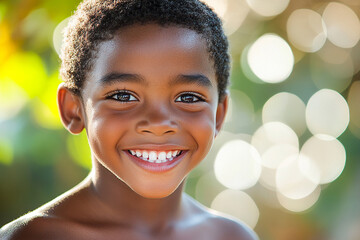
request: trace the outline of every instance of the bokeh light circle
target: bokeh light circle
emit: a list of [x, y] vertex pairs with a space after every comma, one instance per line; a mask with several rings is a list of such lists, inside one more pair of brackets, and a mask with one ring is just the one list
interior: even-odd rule
[[246, 4], [245, 0], [227, 0], [227, 9], [223, 17], [222, 18], [224, 31], [227, 36], [228, 36], [234, 33], [242, 24], [246, 18], [250, 10], [249, 6]]
[[306, 107], [306, 122], [309, 129], [313, 135], [321, 134], [328, 135], [335, 137], [335, 138], [341, 135], [347, 127], [349, 122], [349, 108], [347, 103], [345, 99], [337, 92], [333, 90], [327, 89], [322, 89], [314, 94], [309, 100]]
[[328, 4], [323, 13], [323, 19], [326, 25], [328, 33], [328, 39], [334, 44], [340, 47], [345, 48], [351, 48], [356, 45], [360, 38], [360, 22], [358, 17], [354, 11], [349, 7], [341, 3], [336, 2], [332, 2]]
[[240, 59], [240, 65], [242, 69], [242, 71], [246, 77], [247, 78], [251, 81], [258, 84], [262, 84], [266, 83], [263, 81], [258, 77], [257, 77], [251, 69], [248, 62], [248, 53], [251, 46], [251, 44], [250, 44], [243, 48]]
[[264, 188], [272, 191], [276, 191], [276, 169], [266, 168], [268, 167], [263, 167], [262, 170], [259, 180], [260, 185], [264, 187]]
[[318, 200], [320, 196], [321, 191], [321, 187], [319, 185], [312, 193], [304, 198], [298, 199], [294, 199], [288, 198], [280, 193], [278, 192], [277, 191], [277, 196], [278, 200], [281, 205], [281, 206], [290, 211], [295, 212], [302, 212], [307, 210], [313, 206]]
[[342, 172], [345, 166], [346, 158], [346, 152], [344, 147], [341, 142], [336, 139], [332, 138], [321, 138], [317, 136], [313, 136], [305, 142], [300, 152], [299, 161], [299, 167], [301, 171], [305, 176], [313, 181], [319, 181], [320, 184], [324, 184], [329, 183], [335, 180]]
[[261, 158], [258, 152], [253, 146], [246, 142], [242, 140], [233, 140], [224, 144], [219, 151], [216, 157], [214, 164], [214, 169], [217, 180], [226, 187], [232, 189], [237, 189], [241, 190], [249, 188], [256, 184], [260, 176], [261, 172]]
[[266, 151], [262, 155], [262, 164], [263, 166], [268, 168], [275, 169], [285, 160], [289, 157], [293, 155], [299, 154], [299, 148], [289, 144], [278, 144], [271, 147]]
[[64, 30], [67, 26], [70, 19], [71, 18], [66, 18], [58, 24], [54, 30], [53, 35], [53, 46], [57, 54], [60, 56], [60, 52], [62, 47], [63, 41], [64, 35], [63, 37], [63, 32]]
[[251, 144], [258, 150], [261, 155], [265, 153], [267, 150], [276, 145], [283, 144], [288, 144], [296, 148], [299, 148], [299, 142], [298, 138], [296, 134], [290, 127], [283, 123], [279, 122], [270, 122], [266, 123], [256, 130], [252, 137]]
[[302, 172], [299, 167], [299, 155], [293, 155], [285, 160], [278, 168], [276, 172], [276, 181], [277, 191], [286, 197], [292, 199], [299, 199], [304, 198], [309, 195], [315, 190], [319, 183], [319, 179], [315, 179], [315, 181], [308, 179]]
[[290, 1], [291, 0], [247, 0], [247, 2], [251, 9], [258, 14], [265, 17], [270, 17], [275, 16], [283, 12], [287, 7]]
[[304, 133], [306, 129], [305, 112], [305, 104], [299, 97], [294, 94], [286, 92], [282, 92], [273, 96], [264, 104], [262, 112], [262, 117], [263, 123], [278, 121], [284, 123], [290, 127], [296, 132], [299, 137]]
[[291, 73], [293, 69], [294, 63], [294, 56], [290, 47], [286, 41], [277, 35], [273, 34], [265, 34], [255, 41], [251, 46], [248, 52], [247, 58], [249, 66], [253, 73], [263, 81], [269, 83], [278, 83], [283, 81], [287, 79]]
[[260, 213], [258, 208], [256, 204], [252, 198], [246, 193], [238, 190], [227, 189], [218, 194], [211, 204], [211, 208], [218, 211], [228, 214], [246, 223], [249, 227], [254, 228], [258, 221]]
[[295, 47], [302, 51], [307, 52], [315, 52], [319, 50], [323, 46], [326, 41], [327, 37], [326, 29], [324, 21], [322, 19], [321, 15], [314, 11], [309, 9], [298, 9], [292, 12], [287, 22], [287, 34], [290, 41]]

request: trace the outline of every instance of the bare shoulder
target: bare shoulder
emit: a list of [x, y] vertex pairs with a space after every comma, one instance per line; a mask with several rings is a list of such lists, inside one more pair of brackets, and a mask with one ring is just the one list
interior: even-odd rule
[[[72, 239], [80, 234], [85, 234], [84, 225], [80, 224], [71, 217], [71, 214], [77, 214], [76, 209], [73, 205], [82, 200], [81, 197], [83, 190], [80, 188], [74, 188], [47, 203], [35, 210], [26, 214], [23, 216], [1, 227], [0, 232], [0, 240], [11, 240], [26, 239], [30, 240], [34, 239], [39, 240], [46, 239], [50, 239], [54, 240], [59, 239]], [[74, 205], [79, 206], [80, 204]]]
[[59, 219], [49, 216], [45, 214], [31, 212], [7, 224], [0, 229], [0, 239], [4, 240], [8, 240], [29, 239], [29, 240], [36, 239], [55, 239], [52, 237], [56, 235], [55, 231], [60, 222]]
[[35, 210], [7, 224], [0, 229], [0, 240], [45, 240], [52, 239], [50, 240], [75, 239], [93, 239], [89, 237], [94, 235], [91, 230], [84, 224], [77, 222], [72, 219], [65, 218], [54, 214], [50, 214], [45, 211]]
[[236, 219], [221, 213], [214, 211], [208, 210], [208, 213], [207, 222], [211, 228], [221, 234], [221, 239], [225, 240], [227, 239], [248, 240], [258, 240], [258, 238], [256, 234], [252, 229], [242, 222]]
[[189, 196], [187, 196], [191, 206], [192, 210], [196, 215], [200, 216], [200, 224], [205, 231], [212, 236], [211, 239], [232, 240], [257, 240], [259, 239], [256, 233], [252, 229], [242, 222], [230, 216], [216, 211], [208, 208], [204, 206]]

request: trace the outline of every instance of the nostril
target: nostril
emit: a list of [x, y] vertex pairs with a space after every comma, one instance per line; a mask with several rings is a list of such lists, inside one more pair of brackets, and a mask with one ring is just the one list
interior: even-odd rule
[[171, 134], [176, 132], [173, 130], [161, 131], [160, 129], [160, 131], [156, 129], [148, 130], [144, 129], [140, 131], [143, 133], [149, 133], [157, 135], [167, 134]]
[[178, 126], [176, 123], [168, 121], [165, 121], [157, 123], [152, 122], [148, 121], [142, 121], [144, 122], [139, 122], [136, 126], [136, 130], [138, 133], [147, 134], [149, 134], [147, 133], [157, 135], [159, 136], [165, 134], [173, 134], [177, 132]]

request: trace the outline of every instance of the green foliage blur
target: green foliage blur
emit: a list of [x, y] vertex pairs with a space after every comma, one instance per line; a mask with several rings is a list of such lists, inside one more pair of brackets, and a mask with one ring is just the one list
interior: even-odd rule
[[70, 135], [63, 127], [60, 121], [56, 101], [56, 91], [60, 82], [59, 75], [59, 58], [53, 46], [53, 33], [55, 28], [61, 21], [70, 16], [80, 1], [67, 0], [61, 1], [21, 1], [0, 1], [0, 226], [18, 217], [52, 199], [73, 186], [87, 175], [91, 163], [89, 150], [86, 144], [86, 136], [85, 132], [78, 136]]
[[[80, 1], [76, 0], [49, 1], [41, 0], [0, 0], [0, 226], [40, 206], [69, 189], [82, 180], [88, 173], [91, 166], [91, 161], [85, 132], [76, 136], [69, 134], [61, 125], [56, 103], [56, 90], [60, 82], [59, 75], [60, 60], [53, 45], [53, 35], [57, 25], [71, 15]], [[280, 209], [260, 206], [260, 221], [256, 229], [260, 236], [281, 236], [280, 232], [286, 228], [289, 236], [296, 236], [300, 238], [280, 238], [284, 239], [325, 239], [335, 227], [354, 224], [356, 218], [360, 227], [359, 210], [352, 212], [352, 207], [357, 207], [360, 196], [360, 190], [358, 186], [360, 171], [360, 140], [347, 130], [340, 138], [347, 151], [347, 163], [344, 171], [338, 179], [325, 188], [316, 206], [309, 211], [300, 214], [290, 213]], [[254, 83], [247, 78], [240, 66], [241, 54], [246, 45], [264, 33], [271, 31], [284, 36], [283, 23], [276, 19], [263, 23], [258, 23], [250, 33], [237, 33], [231, 36], [233, 65], [232, 74], [232, 89], [238, 89], [246, 93], [254, 103], [255, 112], [259, 113], [265, 101], [275, 94], [285, 90], [296, 94], [305, 101], [318, 89], [311, 80], [309, 71], [311, 60], [306, 56], [296, 65], [290, 79], [284, 83], [272, 85]], [[195, 185], [200, 173], [196, 172], [188, 178], [186, 190], [190, 195], [194, 195]], [[254, 133], [255, 128], [239, 129], [239, 132], [250, 134]], [[300, 140], [302, 144], [311, 134], [307, 131]], [[348, 89], [341, 93], [346, 97]]]

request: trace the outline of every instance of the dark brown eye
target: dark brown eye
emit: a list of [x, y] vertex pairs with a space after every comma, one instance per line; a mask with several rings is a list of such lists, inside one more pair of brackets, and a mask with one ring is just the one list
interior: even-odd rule
[[109, 97], [107, 98], [112, 99], [122, 102], [126, 102], [137, 101], [139, 100], [130, 93], [126, 92], [118, 92], [114, 94], [109, 96]]
[[176, 102], [193, 103], [201, 101], [204, 101], [201, 97], [197, 96], [196, 95], [187, 93], [188, 94], [183, 94], [178, 97], [175, 101]]

